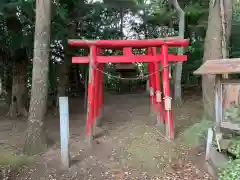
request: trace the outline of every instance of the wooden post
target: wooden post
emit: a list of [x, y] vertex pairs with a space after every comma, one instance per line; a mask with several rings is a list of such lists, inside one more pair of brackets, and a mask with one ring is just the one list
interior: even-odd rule
[[156, 95], [156, 87], [155, 78], [156, 80], [155, 66], [153, 62], [152, 63], [152, 74], [153, 72], [152, 77], [152, 85], [153, 99], [152, 97], [153, 103], [153, 111], [156, 112], [157, 110]]
[[94, 68], [96, 59], [96, 55], [97, 51], [96, 46], [91, 46], [90, 51], [90, 58], [89, 69], [88, 86], [88, 103], [87, 114], [86, 131], [89, 144], [90, 147], [92, 144], [92, 132], [94, 117], [94, 83], [95, 79], [94, 74]]
[[99, 91], [99, 79], [100, 81], [99, 77], [100, 73], [99, 75], [99, 64], [95, 63], [95, 68], [93, 69], [94, 71], [94, 98], [93, 96], [94, 105], [93, 112], [94, 110], [93, 125], [93, 136], [97, 135], [96, 134], [96, 129], [99, 113], [99, 94], [100, 96]]
[[68, 97], [59, 97], [59, 105], [60, 123], [60, 130], [61, 148], [61, 161], [64, 169], [68, 169], [69, 167], [69, 114], [68, 101]]
[[104, 68], [104, 64], [100, 64], [99, 67], [99, 68], [101, 72], [98, 73], [100, 73], [99, 76], [99, 97], [98, 95], [99, 99], [98, 101], [99, 105], [99, 116], [97, 122], [97, 126], [100, 126], [102, 121], [103, 115], [103, 105], [104, 89], [104, 73], [103, 75]]
[[222, 136], [220, 130], [222, 118], [222, 100], [221, 102], [222, 97], [220, 96], [222, 96], [221, 91], [221, 75], [216, 75], [215, 82], [215, 107], [216, 129], [216, 138], [219, 140], [221, 140]]
[[148, 63], [148, 73], [150, 74], [148, 82], [149, 82], [148, 89], [149, 87], [150, 102], [150, 104], [151, 112], [154, 108], [154, 96], [153, 81], [153, 63]]
[[[152, 113], [154, 113], [155, 106], [154, 95], [154, 86], [153, 88], [154, 81], [154, 77], [153, 73], [154, 71], [154, 67], [152, 62], [149, 62], [148, 65], [148, 72], [149, 74], [148, 85], [147, 89], [148, 87], [148, 92], [150, 96], [150, 111], [149, 111], [152, 116]], [[147, 49], [147, 53], [148, 55], [152, 54], [152, 49], [150, 48]]]
[[206, 149], [206, 153], [205, 160], [208, 161], [209, 159], [210, 153], [212, 146], [213, 136], [213, 132], [212, 128], [209, 128], [208, 131], [207, 140]]
[[168, 51], [168, 47], [167, 45], [163, 45], [162, 48], [162, 52], [161, 50], [163, 57], [162, 64], [163, 70], [162, 74], [163, 78], [162, 77], [163, 85], [164, 99], [164, 103], [165, 113], [164, 113], [166, 128], [166, 134], [167, 138], [172, 139], [174, 138], [174, 129], [172, 115], [172, 105], [171, 100], [172, 100], [170, 92], [170, 85], [169, 76], [169, 72]]
[[88, 100], [87, 102], [88, 98], [88, 71], [89, 71], [87, 67], [85, 74], [85, 80], [84, 85], [85, 89], [84, 96], [84, 110], [87, 110]]
[[[153, 67], [154, 65], [153, 73], [154, 71], [155, 77], [154, 75], [155, 78], [153, 82], [154, 85], [155, 83], [156, 93], [155, 91], [156, 95], [155, 93], [156, 100], [155, 98], [156, 102], [156, 106], [157, 110], [156, 108], [157, 120], [157, 125], [159, 125], [163, 124], [163, 116], [162, 101], [162, 97], [161, 97], [162, 95], [160, 81], [160, 71], [159, 73], [160, 63], [158, 62], [153, 62]], [[156, 48], [152, 48], [152, 55], [156, 55], [157, 51], [156, 53], [157, 49]]]
[[[100, 126], [101, 122], [102, 115], [102, 111], [103, 95], [103, 80], [104, 76], [103, 74], [104, 68], [104, 64], [102, 63], [98, 63], [98, 70], [97, 72], [98, 74], [96, 82], [97, 80], [97, 97], [96, 95], [97, 101], [97, 113], [96, 122], [96, 126]], [[104, 54], [104, 50], [99, 48], [97, 50], [97, 54], [98, 56], [102, 56]]]
[[1, 76], [0, 79], [0, 96], [3, 92], [3, 82]]

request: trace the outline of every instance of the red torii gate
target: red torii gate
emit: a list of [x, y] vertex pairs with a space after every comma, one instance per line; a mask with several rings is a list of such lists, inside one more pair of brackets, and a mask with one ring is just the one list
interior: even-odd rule
[[[150, 106], [156, 111], [158, 123], [164, 123], [166, 126], [166, 136], [169, 138], [174, 138], [174, 130], [172, 114], [169, 75], [169, 62], [182, 62], [187, 60], [187, 55], [176, 55], [168, 53], [168, 47], [187, 47], [189, 43], [188, 40], [171, 37], [173, 38], [144, 40], [97, 40], [93, 41], [87, 40], [69, 40], [68, 43], [70, 46], [79, 48], [88, 47], [90, 48], [90, 53], [88, 57], [72, 57], [72, 63], [89, 63], [88, 99], [88, 106], [86, 128], [86, 132], [90, 139], [92, 139], [92, 132], [96, 124], [96, 120], [99, 116], [103, 107], [103, 88], [104, 74], [102, 73], [104, 70], [104, 63], [128, 63], [147, 62], [148, 64], [150, 95]], [[111, 48], [114, 49], [123, 49], [123, 55], [119, 56], [102, 56], [102, 50]], [[162, 100], [159, 68], [160, 62], [162, 66], [162, 74], [164, 101], [164, 112], [162, 109]], [[132, 48], [147, 48], [147, 51], [146, 55], [132, 55]], [[161, 51], [158, 55], [157, 53], [156, 47], [161, 47]]]

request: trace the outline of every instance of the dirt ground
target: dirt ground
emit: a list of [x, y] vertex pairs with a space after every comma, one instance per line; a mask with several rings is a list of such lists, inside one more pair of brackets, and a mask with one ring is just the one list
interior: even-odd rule
[[[46, 153], [35, 157], [34, 162], [24, 168], [20, 173], [16, 179], [51, 180], [65, 180], [69, 179], [78, 180], [88, 180], [92, 179], [101, 180], [114, 179], [112, 180], [129, 179], [146, 179], [165, 180], [169, 179], [176, 180], [193, 179], [198, 180], [202, 179], [209, 180], [214, 178], [204, 171], [204, 154], [202, 149], [192, 149], [185, 147], [177, 138], [174, 142], [170, 142], [163, 137], [164, 132], [159, 127], [153, 126], [153, 122], [154, 116], [149, 115], [149, 100], [146, 94], [111, 95], [109, 94], [105, 95], [104, 120], [102, 127], [104, 133], [94, 141], [92, 148], [90, 148], [85, 140], [84, 125], [86, 119], [83, 107], [83, 100], [79, 98], [70, 99], [70, 147], [71, 165], [68, 171], [64, 171], [61, 167], [60, 156], [59, 119], [50, 115], [46, 118], [47, 132], [49, 137], [53, 140], [54, 144], [50, 147]], [[1, 148], [12, 150], [16, 152], [20, 152], [24, 142], [24, 133], [26, 126], [25, 120], [8, 120], [3, 115], [0, 119], [0, 140]], [[175, 129], [178, 138], [186, 128], [200, 120], [202, 113], [201, 99], [196, 96], [190, 96], [185, 98], [184, 104], [179, 108], [174, 108], [174, 117]], [[21, 152], [16, 154], [21, 156]]]

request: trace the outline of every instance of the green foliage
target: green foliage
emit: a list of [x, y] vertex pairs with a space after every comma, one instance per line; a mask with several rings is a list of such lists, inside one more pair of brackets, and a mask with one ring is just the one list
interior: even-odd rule
[[[105, 74], [104, 77], [105, 84], [105, 88], [109, 90], [110, 91], [117, 91], [119, 89], [120, 81], [118, 78], [112, 78], [112, 77]], [[105, 67], [105, 72], [107, 72], [113, 76], [120, 77], [120, 73], [119, 75], [115, 70], [115, 65], [113, 64], [106, 64]]]
[[236, 138], [231, 139], [230, 145], [227, 150], [229, 152], [235, 156], [237, 158], [234, 160], [230, 160], [227, 166], [224, 167], [219, 169], [219, 179], [222, 180], [236, 180], [240, 179], [240, 138], [238, 137], [234, 137]]
[[240, 159], [240, 138], [234, 138], [232, 139], [231, 140], [230, 145], [228, 149], [229, 152], [236, 156], [237, 159]]
[[231, 105], [233, 106], [225, 110], [225, 114], [227, 118], [233, 122], [240, 122], [240, 106], [238, 105]]
[[237, 160], [230, 161], [227, 167], [221, 168], [220, 171], [219, 176], [219, 180], [240, 180], [240, 159], [235, 159]]
[[187, 52], [188, 58], [187, 62], [183, 63], [183, 67], [182, 82], [183, 83], [187, 85], [192, 84], [196, 85], [200, 79], [200, 77], [198, 76], [193, 75], [193, 71], [194, 71], [200, 67], [202, 63], [202, 60], [204, 51], [203, 42], [199, 40], [196, 40], [191, 43], [192, 44], [188, 47]]
[[186, 17], [191, 29], [196, 31], [199, 27], [204, 27], [206, 30], [207, 26], [207, 21], [208, 11], [208, 7], [205, 6], [207, 5], [201, 5], [197, 3], [195, 3], [190, 6], [186, 6], [184, 9], [185, 13], [186, 13]]
[[2, 24], [1, 28], [3, 32], [0, 36], [0, 38], [1, 48], [8, 53], [12, 53], [13, 54], [15, 50], [19, 49], [21, 47], [25, 47], [29, 50], [32, 49], [33, 43], [33, 27], [35, 12], [34, 14], [35, 2], [34, 0], [8, 0], [2, 2], [0, 3], [5, 3], [1, 6], [0, 4], [0, 12], [2, 13], [2, 17], [0, 18], [0, 23]]
[[134, 9], [136, 8], [136, 4], [135, 0], [104, 0], [103, 2], [105, 7], [111, 8], [115, 8], [119, 10], [120, 9]]
[[52, 36], [51, 36], [53, 40], [60, 40], [64, 41], [63, 44], [65, 46], [67, 42], [66, 36], [67, 38], [68, 36], [68, 27], [67, 29], [69, 19], [68, 18], [67, 5], [63, 4], [59, 5], [60, 4], [53, 4], [53, 13], [52, 30]]
[[191, 126], [186, 129], [181, 137], [181, 139], [186, 145], [193, 146], [198, 146], [200, 142], [200, 140], [204, 138], [205, 136], [206, 131], [213, 125], [213, 122], [204, 119], [197, 123]]

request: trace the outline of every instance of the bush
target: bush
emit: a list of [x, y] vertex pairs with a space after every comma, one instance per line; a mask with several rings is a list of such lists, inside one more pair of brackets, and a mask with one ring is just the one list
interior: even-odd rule
[[208, 129], [209, 128], [211, 127], [213, 123], [211, 121], [205, 120], [201, 120], [200, 122], [193, 125], [186, 129], [183, 134], [181, 138], [182, 140], [186, 145], [195, 146], [199, 145], [200, 141], [200, 140], [204, 138], [206, 133]]
[[240, 159], [235, 159], [237, 160], [230, 161], [227, 167], [221, 168], [219, 174], [219, 180], [240, 180]]

